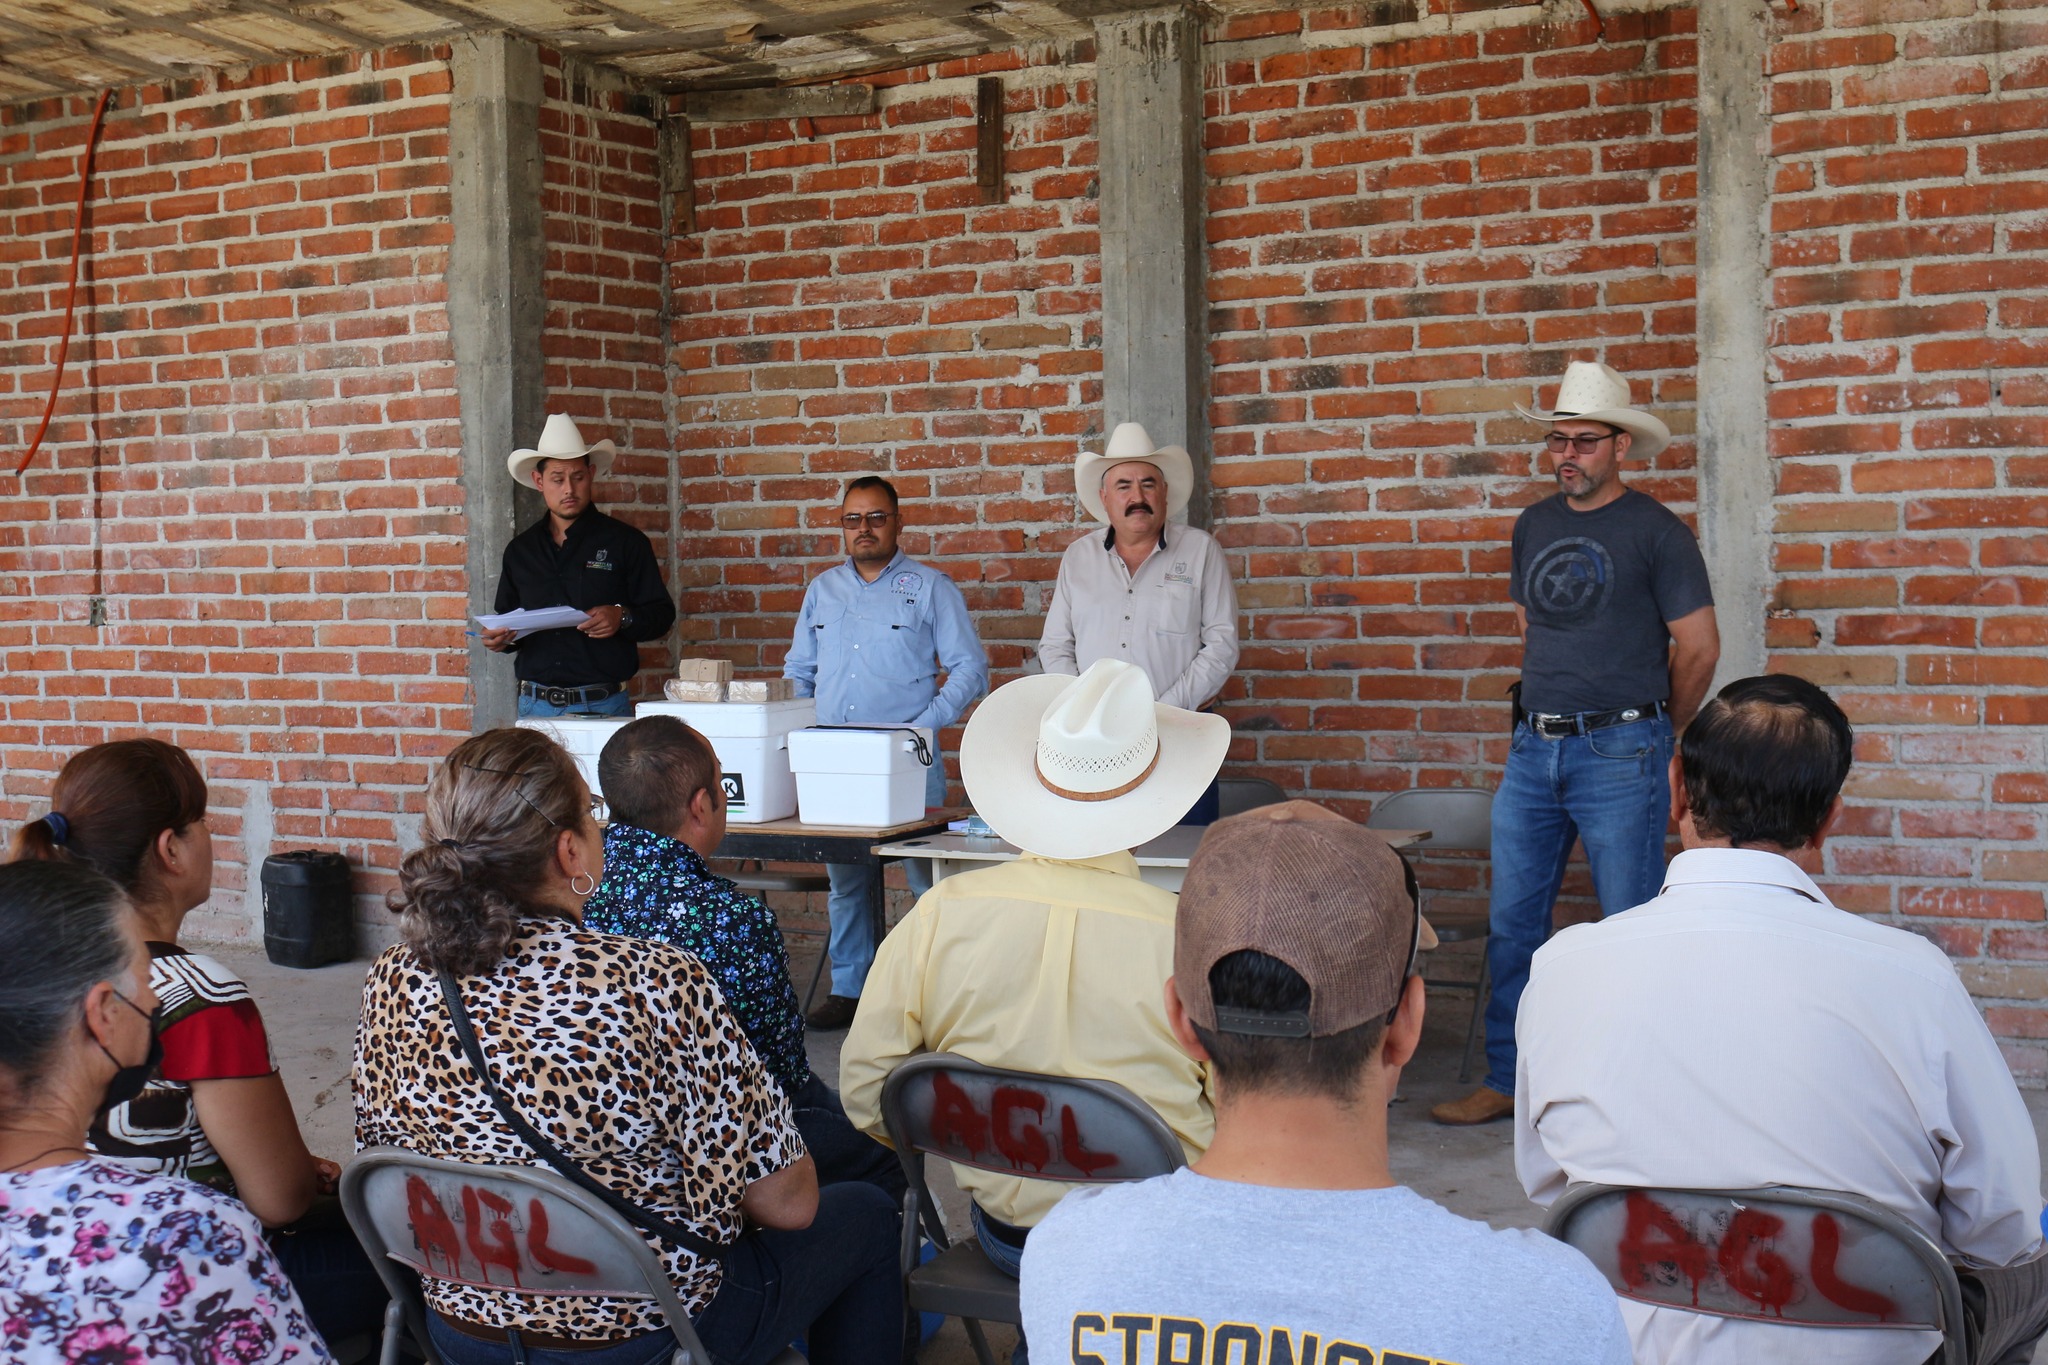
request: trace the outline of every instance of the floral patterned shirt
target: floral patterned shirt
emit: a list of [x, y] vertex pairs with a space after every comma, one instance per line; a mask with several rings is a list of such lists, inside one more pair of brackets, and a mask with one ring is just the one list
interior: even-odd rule
[[605, 878], [583, 909], [586, 928], [674, 944], [696, 956], [709, 970], [763, 1062], [788, 1095], [794, 1096], [812, 1077], [805, 1050], [804, 1022], [789, 972], [784, 941], [772, 912], [729, 880], [712, 872], [693, 848], [675, 839], [615, 821], [605, 829]]
[[[701, 962], [669, 945], [590, 931], [565, 919], [525, 917], [503, 960], [489, 973], [458, 979], [463, 1000], [495, 1082], [513, 1106], [588, 1173], [649, 1210], [722, 1244], [734, 1241], [744, 1229], [740, 1203], [746, 1188], [807, 1155], [787, 1100], [770, 1078]], [[356, 1041], [354, 1073], [357, 1147], [388, 1145], [436, 1158], [491, 1164], [547, 1164], [502, 1120], [461, 1051], [435, 974], [402, 944], [385, 951], [370, 968]], [[514, 1294], [428, 1277], [425, 1297], [439, 1313], [469, 1322], [586, 1340], [611, 1340], [660, 1329], [660, 1309], [644, 1300]], [[691, 1313], [707, 1308], [720, 1283], [722, 1267], [649, 1237]]]
[[318, 1365], [332, 1361], [263, 1236], [257, 1220], [236, 1200], [188, 1180], [141, 1172], [97, 1158], [0, 1176], [0, 1359], [85, 1365]]

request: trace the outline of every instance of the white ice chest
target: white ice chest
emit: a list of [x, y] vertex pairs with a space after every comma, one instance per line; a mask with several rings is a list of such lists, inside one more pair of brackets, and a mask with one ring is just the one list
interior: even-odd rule
[[522, 718], [517, 721], [518, 727], [533, 729], [546, 733], [570, 753], [592, 794], [602, 796], [597, 765], [604, 745], [618, 729], [629, 723], [629, 718], [556, 716]]
[[877, 829], [919, 820], [925, 812], [926, 774], [936, 755], [934, 732], [924, 728], [815, 726], [789, 734], [789, 756], [795, 775], [801, 820], [804, 824]]
[[681, 719], [708, 739], [719, 759], [729, 824], [755, 824], [787, 819], [798, 812], [798, 792], [791, 765], [790, 736], [815, 722], [815, 701], [811, 697], [768, 703], [648, 701], [636, 706], [636, 718], [663, 714]]

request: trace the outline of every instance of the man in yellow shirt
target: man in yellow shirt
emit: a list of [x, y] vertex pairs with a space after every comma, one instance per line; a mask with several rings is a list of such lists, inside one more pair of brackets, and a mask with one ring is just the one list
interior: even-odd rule
[[[894, 1066], [918, 1052], [945, 1051], [991, 1066], [1117, 1082], [1148, 1103], [1180, 1138], [1191, 1160], [1207, 1148], [1214, 1125], [1206, 1068], [1180, 1049], [1166, 1019], [1163, 986], [1172, 973], [1175, 895], [1141, 881], [1131, 849], [1170, 829], [1219, 769], [1230, 739], [1226, 720], [1156, 703], [1146, 672], [1135, 665], [1106, 658], [1078, 677], [1032, 675], [1009, 683], [984, 700], [961, 739], [960, 765], [969, 800], [995, 832], [1025, 851], [1018, 860], [941, 880], [881, 944], [841, 1055], [841, 1096], [854, 1125], [882, 1137], [881, 1090]], [[1059, 1201], [1067, 1186], [954, 1167], [955, 1180], [972, 1197], [974, 1225], [991, 1262], [1015, 1275], [1026, 1233]]]

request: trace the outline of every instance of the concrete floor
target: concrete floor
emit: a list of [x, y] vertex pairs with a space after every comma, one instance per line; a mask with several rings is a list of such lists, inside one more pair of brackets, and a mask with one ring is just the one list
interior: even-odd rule
[[[1389, 1121], [1394, 1173], [1406, 1185], [1456, 1213], [1500, 1227], [1536, 1225], [1541, 1213], [1527, 1201], [1514, 1174], [1510, 1123], [1502, 1122], [1472, 1129], [1447, 1129], [1429, 1121], [1428, 1107], [1471, 1088], [1456, 1079], [1470, 996], [1462, 990], [1433, 990], [1423, 1048], [1406, 1072]], [[366, 960], [303, 971], [273, 966], [259, 950], [240, 945], [207, 949], [248, 982], [264, 1014], [280, 1070], [298, 1108], [302, 1128], [314, 1153], [344, 1162], [354, 1150], [349, 1076], [353, 1036]], [[951, 1321], [921, 1353], [921, 1365], [972, 1365], [973, 1356], [958, 1322]], [[932, 1184], [955, 1234], [967, 1230], [965, 1203], [938, 1163]], [[810, 1036], [809, 1047], [813, 1067], [830, 1081], [836, 1078], [842, 1033]], [[2048, 1150], [2048, 1091], [2024, 1092], [2037, 1132]], [[807, 939], [792, 964], [796, 981], [808, 983], [811, 961]], [[1002, 1360], [1008, 1361], [1010, 1330], [990, 1324], [990, 1340]], [[2048, 1345], [2035, 1358], [2048, 1365]]]

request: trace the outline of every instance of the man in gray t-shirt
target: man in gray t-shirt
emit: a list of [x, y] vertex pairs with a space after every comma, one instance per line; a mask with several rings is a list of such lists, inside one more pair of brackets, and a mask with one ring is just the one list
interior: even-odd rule
[[1035, 1228], [1023, 1254], [1021, 1294], [1025, 1333], [1047, 1356], [1085, 1365], [1630, 1365], [1630, 1348], [1614, 1293], [1582, 1255], [1533, 1231], [1497, 1231], [1451, 1214], [1392, 1181], [1385, 1109], [1420, 1035], [1425, 1003], [1415, 954], [1434, 944], [1401, 859], [1373, 832], [1307, 801], [1294, 801], [1233, 816], [1210, 827], [1190, 864], [1179, 901], [1167, 1015], [1182, 1048], [1211, 1066], [1215, 1090], [1216, 1139], [1194, 1166], [1162, 1178], [1071, 1193]]
[[1487, 945], [1491, 993], [1486, 1009], [1488, 1073], [1473, 1094], [1432, 1108], [1438, 1122], [1473, 1125], [1513, 1114], [1517, 1010], [1534, 952], [1550, 935], [1557, 896], [1574, 841], [1583, 845], [1603, 915], [1618, 913], [1653, 898], [1662, 883], [1673, 740], [1704, 698], [1720, 652], [1711, 589], [1696, 539], [1687, 526], [1651, 497], [1623, 486], [1619, 466], [1625, 458], [1650, 459], [1667, 445], [1670, 433], [1657, 417], [1632, 407], [1627, 379], [1606, 365], [1578, 361], [1568, 367], [1553, 411], [1516, 410], [1547, 425], [1545, 445], [1559, 491], [1523, 511], [1513, 530], [1510, 589], [1524, 643], [1519, 716], [1492, 809], [1490, 930]]

